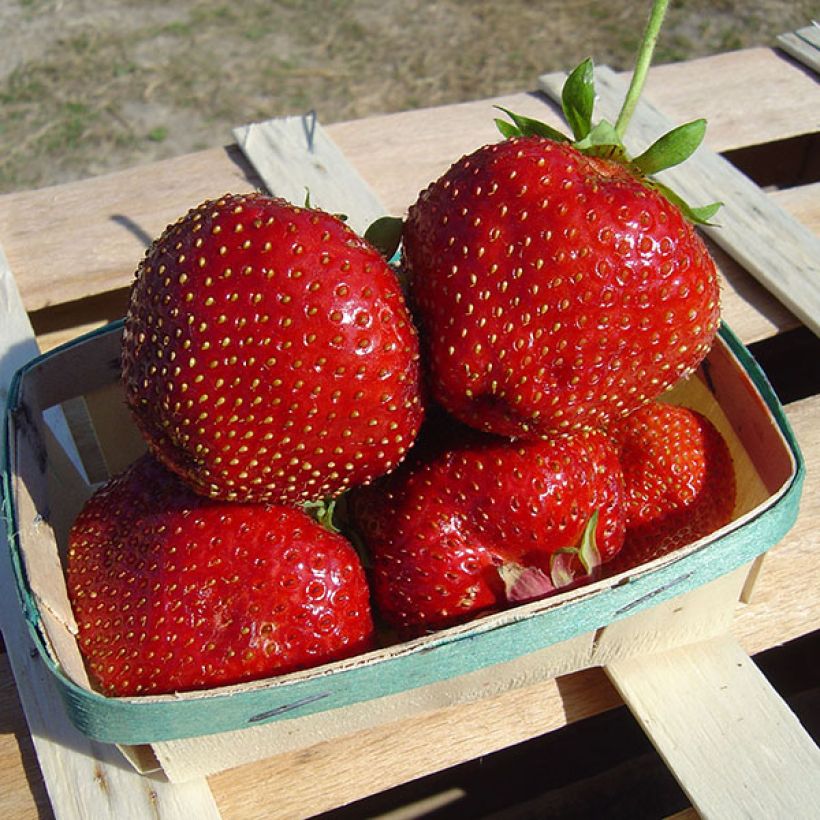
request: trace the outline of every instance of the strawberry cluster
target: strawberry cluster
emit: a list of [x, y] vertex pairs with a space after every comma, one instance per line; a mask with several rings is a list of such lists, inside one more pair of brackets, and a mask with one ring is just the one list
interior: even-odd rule
[[417, 333], [395, 273], [375, 249], [335, 216], [258, 194], [230, 195], [200, 204], [163, 232], [141, 260], [132, 288], [122, 343], [122, 377], [127, 403], [150, 452], [93, 495], [71, 529], [67, 583], [79, 627], [79, 644], [101, 689], [113, 695], [149, 694], [234, 683], [305, 668], [361, 652], [373, 645], [374, 632], [367, 581], [358, 555], [347, 540], [305, 511], [391, 470], [400, 462], [416, 437], [423, 415]]
[[[68, 588], [79, 626], [79, 644], [101, 689], [115, 695], [158, 693], [234, 683], [308, 667], [364, 651], [375, 644], [373, 611], [401, 634], [419, 634], [622, 571], [711, 533], [731, 519], [736, 484], [728, 447], [712, 423], [698, 413], [657, 401], [666, 389], [694, 371], [709, 351], [719, 323], [718, 280], [714, 264], [690, 221], [705, 214], [684, 207], [647, 175], [671, 143], [631, 161], [606, 129], [591, 127], [582, 105], [568, 106], [575, 142], [515, 115], [502, 140], [461, 159], [421, 194], [398, 227], [407, 293], [369, 234], [360, 239], [336, 216], [259, 194], [229, 195], [200, 205], [169, 227], [151, 246], [137, 269], [123, 335], [122, 376], [127, 401], [149, 453], [94, 494], [74, 524], [69, 540]], [[569, 82], [587, 93], [583, 71]]]

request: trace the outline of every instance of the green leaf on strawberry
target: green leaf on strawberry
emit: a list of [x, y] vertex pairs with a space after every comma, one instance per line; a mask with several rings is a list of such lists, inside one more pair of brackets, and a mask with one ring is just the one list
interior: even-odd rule
[[[598, 510], [594, 510], [582, 533], [579, 546], [560, 548], [550, 555], [549, 573], [545, 572], [537, 566], [528, 566], [513, 562], [504, 563], [497, 569], [504, 584], [506, 600], [510, 603], [522, 603], [542, 598], [569, 587], [580, 581], [588, 581], [600, 566], [602, 562], [601, 556], [596, 544], [595, 534], [599, 518]], [[578, 561], [586, 574], [578, 576]]]
[[706, 131], [706, 120], [701, 118], [674, 128], [661, 137], [640, 155], [633, 160], [633, 164], [645, 175], [651, 175], [667, 169], [683, 162], [691, 156], [702, 142]]
[[703, 206], [691, 206], [667, 186], [653, 179], [647, 182], [648, 187], [654, 188], [681, 211], [682, 214], [692, 223], [704, 225], [712, 225], [714, 224], [710, 221], [724, 203], [718, 202]]
[[592, 127], [592, 119], [595, 97], [593, 61], [588, 57], [572, 71], [566, 81], [562, 91], [562, 108], [566, 119], [572, 130], [576, 141], [584, 140], [588, 135]]
[[573, 567], [576, 558], [581, 563], [587, 575], [592, 575], [600, 566], [602, 562], [601, 556], [596, 543], [595, 533], [597, 528], [599, 515], [598, 510], [595, 510], [590, 517], [582, 533], [580, 542], [578, 546], [561, 548], [551, 556], [550, 573], [552, 581], [556, 588], [562, 588], [568, 586], [576, 580], [576, 574]]
[[364, 238], [377, 249], [385, 259], [390, 260], [394, 256], [400, 245], [403, 222], [400, 218], [386, 215], [375, 220], [365, 231]]
[[538, 120], [517, 114], [501, 106], [494, 106], [512, 118], [512, 124], [499, 119], [495, 119], [496, 126], [505, 138], [511, 138], [517, 136], [541, 136], [559, 142], [569, 142], [568, 138], [559, 131]]
[[[618, 162], [645, 184], [659, 192], [680, 210], [689, 221], [698, 224], [710, 224], [710, 220], [723, 204], [718, 202], [703, 206], [691, 206], [667, 186], [654, 179], [653, 175], [683, 162], [691, 156], [701, 143], [705, 134], [706, 120], [698, 119], [674, 128], [662, 136], [636, 158], [630, 158], [616, 126], [604, 119], [592, 125], [591, 120], [594, 93], [592, 60], [586, 59], [569, 75], [562, 92], [562, 109], [575, 137], [571, 144], [583, 154]], [[524, 136], [541, 136], [559, 142], [570, 142], [565, 135], [548, 125], [532, 118], [522, 116], [500, 106], [496, 106], [510, 117], [512, 123], [498, 119], [494, 120], [500, 132], [506, 139]]]
[[584, 139], [574, 145], [577, 149], [588, 155], [614, 161], [629, 168], [630, 161], [625, 149], [621, 143], [613, 125], [606, 120], [602, 120], [593, 127]]
[[318, 500], [309, 501], [301, 505], [302, 510], [312, 519], [330, 532], [339, 533], [341, 529], [335, 524], [334, 517], [337, 500], [336, 498], [326, 498]]
[[587, 155], [618, 162], [637, 178], [660, 193], [681, 210], [687, 220], [695, 224], [707, 224], [721, 206], [720, 202], [698, 207], [691, 206], [666, 186], [654, 180], [653, 175], [681, 163], [690, 157], [701, 143], [705, 134], [706, 120], [698, 119], [674, 128], [662, 136], [636, 158], [631, 159], [623, 144], [622, 138], [640, 95], [669, 0], [655, 0], [636, 61], [636, 65], [627, 95], [615, 124], [603, 120], [593, 125], [592, 119], [595, 97], [593, 61], [588, 57], [569, 74], [562, 89], [561, 100], [562, 111], [575, 139], [571, 141], [559, 131], [540, 121], [519, 115], [500, 107], [511, 119], [512, 123], [496, 119], [497, 128], [506, 139], [524, 136], [540, 136], [560, 142], [571, 142], [574, 148]]
[[[422, 450], [394, 472], [367, 486], [358, 487], [346, 496], [351, 527], [356, 529], [372, 558], [373, 600], [383, 619], [397, 629], [414, 631], [443, 628], [492, 609], [533, 600], [588, 580], [601, 561], [613, 558], [622, 547], [622, 475], [611, 441], [598, 430], [528, 442], [481, 436], [449, 424], [441, 430], [428, 431]], [[552, 559], [556, 552], [562, 553], [557, 562]]]

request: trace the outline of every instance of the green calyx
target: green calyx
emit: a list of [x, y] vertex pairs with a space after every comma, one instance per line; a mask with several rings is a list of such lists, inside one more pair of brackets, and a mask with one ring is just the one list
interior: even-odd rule
[[364, 239], [374, 246], [385, 259], [390, 260], [396, 252], [401, 241], [403, 224], [403, 219], [391, 216], [384, 216], [375, 220], [367, 229], [364, 234]]
[[505, 595], [508, 603], [522, 603], [544, 597], [571, 586], [577, 581], [575, 558], [579, 561], [585, 572], [585, 576], [591, 578], [601, 565], [601, 557], [597, 546], [595, 534], [600, 514], [595, 510], [585, 526], [578, 546], [559, 548], [550, 557], [549, 573], [535, 566], [525, 566], [512, 562], [505, 563], [498, 567], [498, 571], [505, 588]]
[[674, 128], [662, 136], [636, 158], [630, 158], [623, 144], [622, 139], [643, 87], [668, 0], [655, 0], [638, 54], [629, 90], [615, 124], [602, 120], [593, 124], [593, 113], [595, 97], [593, 61], [587, 58], [572, 71], [563, 86], [561, 102], [563, 114], [573, 134], [573, 139], [546, 124], [499, 107], [512, 121], [495, 119], [499, 132], [506, 138], [521, 136], [540, 136], [559, 142], [569, 143], [586, 155], [618, 162], [648, 187], [655, 189], [679, 209], [688, 220], [696, 224], [707, 224], [721, 206], [720, 202], [698, 207], [690, 206], [666, 186], [652, 176], [683, 162], [695, 152], [705, 136], [706, 120], [698, 119]]
[[561, 548], [551, 555], [550, 570], [551, 579], [556, 588], [560, 588], [570, 585], [574, 580], [574, 575], [571, 569], [571, 560], [574, 556], [579, 560], [587, 575], [592, 575], [601, 564], [601, 557], [598, 549], [595, 535], [599, 517], [598, 510], [595, 510], [589, 519], [582, 534], [579, 546]]
[[333, 533], [340, 533], [340, 528], [334, 523], [334, 516], [337, 500], [332, 498], [328, 498], [315, 501], [305, 502], [302, 506], [303, 511], [308, 514], [311, 518], [323, 527]]

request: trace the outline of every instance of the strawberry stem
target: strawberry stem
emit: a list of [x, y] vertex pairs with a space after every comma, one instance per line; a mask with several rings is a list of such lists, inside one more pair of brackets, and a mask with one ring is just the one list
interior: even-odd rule
[[655, 47], [668, 5], [669, 0], [653, 0], [652, 9], [639, 48], [630, 84], [622, 107], [615, 125], [616, 134], [622, 139], [639, 100], [652, 59]]

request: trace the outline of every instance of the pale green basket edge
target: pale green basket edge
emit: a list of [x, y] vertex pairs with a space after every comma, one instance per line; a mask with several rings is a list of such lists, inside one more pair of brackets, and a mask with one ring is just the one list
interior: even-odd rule
[[[109, 698], [80, 687], [65, 676], [47, 651], [39, 626], [39, 612], [26, 583], [15, 526], [8, 465], [8, 420], [3, 434], [3, 513], [9, 525], [9, 542], [18, 595], [33, 642], [54, 679], [72, 722], [82, 733], [103, 742], [131, 745], [164, 741], [235, 730], [272, 721], [300, 717], [385, 696], [459, 676], [493, 664], [502, 663], [596, 629], [706, 583], [745, 564], [777, 543], [796, 521], [806, 468], [796, 438], [772, 387], [752, 356], [730, 329], [724, 324], [719, 332], [758, 389], [789, 446], [797, 466], [789, 486], [775, 504], [728, 534], [669, 564], [591, 596], [490, 629], [453, 635], [446, 631], [416, 651], [291, 682], [227, 694], [204, 695], [189, 699], [148, 700]], [[15, 376], [9, 394], [9, 413], [13, 412], [22, 375], [56, 350], [25, 365]], [[61, 350], [122, 326], [120, 321], [64, 345]]]

